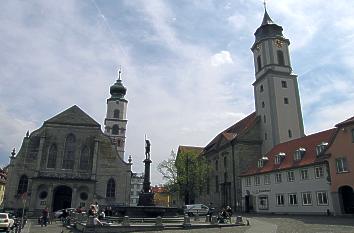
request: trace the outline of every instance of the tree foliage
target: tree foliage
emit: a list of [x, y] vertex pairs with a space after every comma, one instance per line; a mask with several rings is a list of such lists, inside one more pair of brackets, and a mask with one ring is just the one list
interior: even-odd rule
[[165, 160], [158, 164], [157, 168], [159, 172], [163, 175], [163, 179], [167, 181], [165, 185], [166, 188], [171, 192], [176, 192], [177, 190], [177, 169], [175, 164], [176, 158], [176, 153], [172, 150], [169, 158]]
[[179, 194], [179, 196], [185, 200], [185, 204], [193, 203], [198, 192], [202, 192], [206, 190], [207, 183], [208, 179], [209, 168], [205, 158], [200, 156], [197, 152], [193, 151], [179, 152], [177, 156], [172, 150], [170, 157], [166, 160], [162, 161], [158, 166], [158, 170], [163, 176], [163, 178], [167, 180], [166, 186], [169, 190], [171, 192]]

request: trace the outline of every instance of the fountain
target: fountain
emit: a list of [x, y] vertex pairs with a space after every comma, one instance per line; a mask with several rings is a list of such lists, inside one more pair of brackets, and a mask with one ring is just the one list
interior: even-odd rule
[[161, 206], [156, 206], [154, 203], [154, 194], [151, 190], [150, 185], [151, 184], [150, 179], [150, 166], [152, 162], [150, 158], [150, 148], [151, 144], [149, 140], [145, 139], [145, 160], [143, 161], [145, 165], [145, 170], [144, 177], [143, 188], [139, 196], [138, 206], [120, 207], [116, 208], [116, 210], [120, 216], [143, 217], [159, 217], [157, 216], [166, 217], [172, 217], [178, 215], [178, 208]]

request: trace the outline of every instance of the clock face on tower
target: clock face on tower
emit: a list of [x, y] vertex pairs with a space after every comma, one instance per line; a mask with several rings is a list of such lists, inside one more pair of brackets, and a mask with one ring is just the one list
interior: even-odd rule
[[281, 48], [283, 45], [283, 41], [279, 39], [276, 39], [275, 41], [275, 45], [279, 48]]

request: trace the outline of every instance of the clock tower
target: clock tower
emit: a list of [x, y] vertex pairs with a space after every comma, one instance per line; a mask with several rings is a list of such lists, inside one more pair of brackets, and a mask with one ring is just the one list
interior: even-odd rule
[[124, 152], [126, 135], [126, 129], [127, 121], [126, 117], [127, 113], [127, 105], [128, 101], [124, 97], [126, 93], [127, 89], [123, 86], [121, 78], [121, 69], [118, 72], [118, 80], [110, 87], [110, 91], [111, 97], [107, 101], [107, 112], [106, 117], [104, 122], [105, 128], [105, 134], [111, 137], [112, 141], [116, 148], [120, 157], [124, 160]]
[[303, 124], [297, 79], [297, 75], [293, 73], [291, 65], [289, 49], [290, 41], [282, 35], [283, 28], [272, 21], [265, 8], [264, 16], [262, 23], [255, 33], [255, 41], [251, 49], [254, 56], [254, 64], [256, 81], [253, 83], [254, 89], [256, 113], [261, 119], [261, 138], [263, 139], [262, 150], [263, 154], [267, 153], [271, 148], [280, 143], [304, 136], [304, 131]]

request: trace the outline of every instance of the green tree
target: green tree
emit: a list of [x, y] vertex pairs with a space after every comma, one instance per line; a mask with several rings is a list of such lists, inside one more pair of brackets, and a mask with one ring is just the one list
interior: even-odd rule
[[199, 191], [201, 193], [206, 190], [208, 178], [209, 169], [208, 164], [206, 160], [203, 156], [200, 156], [200, 151], [190, 150], [186, 150], [184, 151], [179, 151], [177, 155], [172, 150], [170, 157], [166, 160], [162, 161], [158, 166], [158, 170], [163, 176], [167, 181], [166, 185], [170, 192], [177, 194], [180, 198], [184, 199], [184, 204], [189, 204], [194, 203], [196, 197]]
[[172, 150], [169, 158], [165, 160], [158, 164], [157, 168], [159, 172], [163, 175], [163, 179], [167, 181], [165, 184], [165, 186], [168, 190], [169, 192], [174, 193], [178, 192], [177, 175], [177, 169], [175, 165], [176, 157], [176, 153]]

